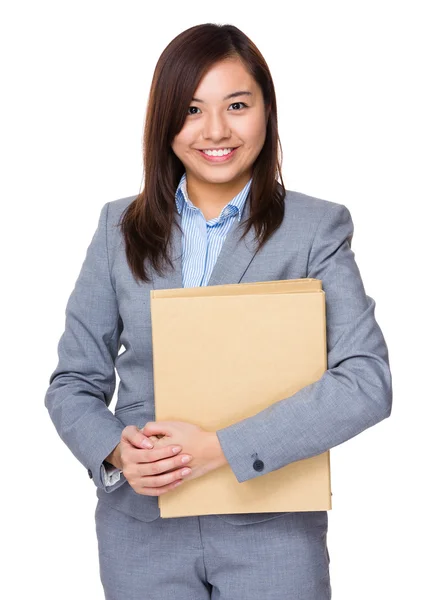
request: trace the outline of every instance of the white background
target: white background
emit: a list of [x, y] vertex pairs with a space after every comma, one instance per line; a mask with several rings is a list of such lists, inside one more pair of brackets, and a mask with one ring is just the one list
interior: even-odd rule
[[284, 154], [283, 172], [286, 188], [347, 205], [355, 223], [353, 247], [368, 295], [376, 300], [376, 316], [388, 343], [395, 401], [391, 417], [331, 451], [333, 508], [329, 513], [329, 543], [333, 600], [356, 600], [437, 597], [437, 503], [433, 491], [436, 477], [437, 361], [435, 206], [437, 199], [437, 22], [432, 13], [433, 2], [196, 2], [76, 2], [16, 2], [1, 10], [1, 150], [2, 278], [3, 355], [2, 366], [2, 543], [7, 552], [1, 584], [7, 598], [102, 599], [94, 524], [95, 484], [59, 437], [43, 404], [49, 377], [57, 363], [57, 343], [63, 331], [65, 307], [105, 202], [139, 193], [143, 182], [141, 148], [146, 105], [153, 69], [164, 47], [185, 28], [205, 22], [232, 23], [241, 29], [255, 42], [270, 66], [277, 93], [280, 137]]

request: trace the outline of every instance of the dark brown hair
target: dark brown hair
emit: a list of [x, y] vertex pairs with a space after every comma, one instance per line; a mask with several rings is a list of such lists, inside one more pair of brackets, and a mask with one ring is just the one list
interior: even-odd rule
[[150, 281], [145, 269], [145, 259], [162, 275], [164, 262], [173, 267], [168, 252], [170, 236], [176, 210], [175, 193], [185, 168], [171, 147], [172, 141], [183, 127], [193, 95], [202, 78], [215, 63], [224, 59], [239, 58], [260, 87], [268, 117], [265, 143], [253, 165], [252, 180], [247, 200], [250, 204], [249, 218], [238, 225], [244, 229], [242, 237], [254, 226], [259, 249], [280, 225], [284, 215], [284, 201], [286, 193], [281, 173], [282, 153], [277, 124], [277, 110], [274, 86], [269, 69], [262, 55], [254, 44], [242, 31], [230, 24], [222, 25], [208, 23], [190, 27], [173, 39], [160, 56], [153, 75], [146, 114], [143, 144], [144, 188], [123, 213], [119, 223], [125, 242], [127, 260], [135, 279], [146, 282]]

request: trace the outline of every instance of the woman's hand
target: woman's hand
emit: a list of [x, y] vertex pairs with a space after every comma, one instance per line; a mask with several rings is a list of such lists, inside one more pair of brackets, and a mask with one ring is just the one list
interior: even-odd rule
[[[145, 449], [143, 445], [145, 434], [134, 425], [129, 425], [123, 429], [119, 446], [119, 455], [122, 471], [129, 484], [138, 494], [152, 496], [159, 496], [173, 489], [187, 477], [181, 474], [186, 465], [181, 461], [187, 454], [181, 454], [182, 446], [168, 441], [160, 442], [159, 436], [147, 436], [154, 445], [154, 449]], [[175, 452], [171, 449], [175, 447], [179, 448]]]
[[[216, 432], [207, 431], [196, 425], [188, 422], [180, 421], [157, 421], [155, 422], [149, 422], [140, 430], [150, 439], [154, 439], [154, 448], [165, 448], [170, 444], [174, 444], [182, 446], [184, 453], [188, 453], [193, 459], [190, 463], [191, 473], [183, 479], [188, 481], [199, 477], [227, 463], [218, 439]], [[160, 435], [162, 439], [156, 439]]]

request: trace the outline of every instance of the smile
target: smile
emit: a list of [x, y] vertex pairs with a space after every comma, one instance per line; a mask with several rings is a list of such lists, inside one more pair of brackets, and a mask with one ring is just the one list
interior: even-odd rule
[[222, 149], [218, 151], [214, 151], [206, 150], [208, 151], [201, 150], [197, 150], [204, 158], [210, 162], [215, 163], [220, 163], [228, 161], [233, 157], [239, 147], [231, 149], [229, 148]]

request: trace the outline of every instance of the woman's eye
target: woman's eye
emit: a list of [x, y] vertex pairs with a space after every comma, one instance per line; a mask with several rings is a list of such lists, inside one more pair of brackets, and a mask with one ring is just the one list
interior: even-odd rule
[[[188, 114], [192, 115], [194, 114], [198, 114], [195, 112], [191, 112], [193, 108], [196, 112], [196, 110], [199, 110], [199, 108], [195, 106], [190, 106], [188, 109]], [[243, 102], [234, 102], [236, 103], [232, 103], [230, 106], [242, 105], [243, 107], [247, 107], [247, 105]], [[234, 108], [233, 110], [235, 110]]]
[[245, 103], [241, 102], [236, 102], [231, 105], [232, 106], [240, 104], [244, 107], [248, 107], [247, 106]]

